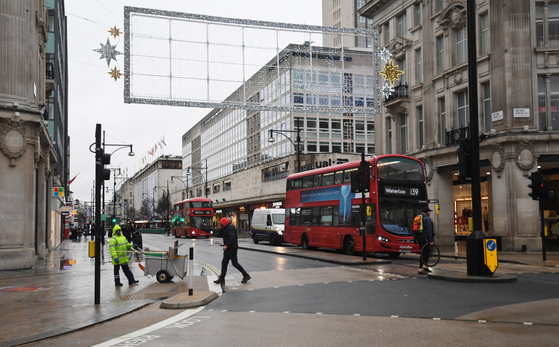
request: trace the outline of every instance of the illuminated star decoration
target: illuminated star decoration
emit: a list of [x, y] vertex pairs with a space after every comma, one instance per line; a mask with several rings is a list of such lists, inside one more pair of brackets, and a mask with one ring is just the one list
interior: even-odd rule
[[387, 100], [391, 94], [395, 91], [388, 82], [381, 88], [381, 91], [385, 97]]
[[109, 72], [107, 73], [111, 75], [111, 77], [115, 79], [115, 82], [124, 74], [120, 73], [120, 69], [119, 71], [116, 66]]
[[390, 60], [389, 64], [384, 66], [384, 71], [379, 72], [385, 77], [385, 80], [389, 80], [391, 85], [393, 85], [394, 81], [398, 79], [400, 75], [404, 73], [403, 71], [398, 70], [398, 65], [393, 65], [392, 61]]
[[108, 32], [115, 38], [113, 39], [115, 39], [121, 35], [119, 34], [123, 34], [123, 32], [119, 31], [121, 30], [117, 28], [116, 25], [114, 27], [107, 31]]
[[391, 54], [386, 48], [383, 48], [380, 53], [380, 56], [382, 60], [386, 63], [389, 61], [392, 56], [392, 52]]
[[100, 42], [101, 48], [99, 49], [94, 49], [93, 51], [100, 53], [101, 53], [101, 55], [100, 59], [101, 59], [105, 58], [107, 62], [107, 66], [109, 67], [111, 59], [116, 61], [116, 55], [119, 55], [123, 53], [121, 53], [116, 51], [116, 45], [114, 46], [113, 47], [110, 43], [109, 38], [107, 38], [107, 41], [105, 45], [101, 44]]

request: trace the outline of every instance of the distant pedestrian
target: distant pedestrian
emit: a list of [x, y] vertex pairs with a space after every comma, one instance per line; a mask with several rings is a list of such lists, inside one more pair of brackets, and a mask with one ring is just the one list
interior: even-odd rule
[[488, 210], [486, 205], [484, 208], [484, 210], [482, 216], [483, 221], [485, 229], [486, 234], [489, 230], [488, 215]]
[[[416, 234], [417, 240], [419, 244], [420, 250], [425, 244], [429, 243], [431, 245], [435, 244], [434, 243], [433, 224], [429, 213], [433, 211], [427, 207], [421, 212], [422, 220], [422, 231]], [[418, 274], [426, 274], [432, 272], [427, 266], [423, 269], [424, 263], [420, 254], [419, 261], [419, 269]], [[427, 254], [427, 259], [429, 258], [430, 254]]]
[[118, 287], [123, 285], [120, 280], [119, 271], [120, 273], [120, 267], [122, 266], [123, 271], [127, 278], [130, 286], [139, 283], [134, 277], [128, 266], [129, 257], [128, 256], [128, 250], [134, 245], [131, 243], [129, 243], [127, 239], [122, 235], [122, 231], [119, 225], [115, 225], [113, 229], [113, 235], [109, 242], [110, 251], [112, 258], [112, 263], [114, 266], [114, 276], [115, 286]]
[[217, 280], [213, 282], [217, 284], [225, 283], [225, 277], [227, 272], [227, 268], [230, 260], [235, 268], [240, 271], [243, 276], [241, 283], [247, 283], [251, 278], [244, 268], [238, 263], [237, 257], [238, 243], [237, 232], [235, 226], [224, 216], [220, 221], [222, 225], [222, 234], [224, 246], [223, 247], [223, 257], [221, 267], [221, 273]]

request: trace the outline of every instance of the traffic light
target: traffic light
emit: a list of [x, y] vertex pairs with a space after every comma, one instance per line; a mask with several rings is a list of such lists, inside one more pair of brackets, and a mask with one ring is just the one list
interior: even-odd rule
[[538, 169], [538, 171], [530, 173], [527, 178], [531, 180], [531, 183], [527, 185], [529, 186], [527, 187], [531, 188], [531, 192], [527, 194], [533, 199], [531, 200], [539, 200], [542, 195], [543, 182], [542, 181], [542, 175], [540, 171]]
[[117, 220], [115, 216], [113, 215], [112, 214], [111, 219], [112, 223], [115, 224], [116, 224]]
[[552, 199], [556, 197], [556, 189], [548, 189], [546, 192], [546, 198], [548, 199]]
[[459, 141], [459, 145], [457, 150], [458, 158], [458, 179], [460, 182], [464, 182], [468, 180], [471, 180], [472, 176], [472, 169], [471, 156], [470, 145], [467, 139], [463, 139]]
[[109, 180], [110, 178], [110, 172], [111, 170], [104, 167], [104, 165], [106, 165], [110, 164], [111, 158], [111, 154], [103, 152], [101, 158], [101, 162], [103, 166], [102, 172], [102, 176], [103, 180]]

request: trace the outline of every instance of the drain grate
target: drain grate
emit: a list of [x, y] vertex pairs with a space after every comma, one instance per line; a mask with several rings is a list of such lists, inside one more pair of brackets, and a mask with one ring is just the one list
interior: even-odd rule
[[170, 297], [176, 294], [177, 293], [136, 293], [134, 294], [128, 295], [121, 298], [121, 300], [143, 300], [147, 299], [156, 300], [162, 300]]

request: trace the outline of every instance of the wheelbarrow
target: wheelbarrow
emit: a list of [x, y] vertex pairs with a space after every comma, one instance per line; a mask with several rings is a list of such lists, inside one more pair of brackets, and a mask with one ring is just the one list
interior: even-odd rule
[[178, 243], [176, 240], [173, 247], [169, 247], [169, 251], [142, 251], [145, 261], [145, 267], [139, 262], [139, 267], [144, 271], [144, 275], [149, 277], [151, 276], [155, 276], [158, 282], [163, 283], [171, 281], [176, 276], [182, 280], [187, 275], [187, 262], [188, 256], [184, 256], [178, 255], [178, 248], [183, 245]]

